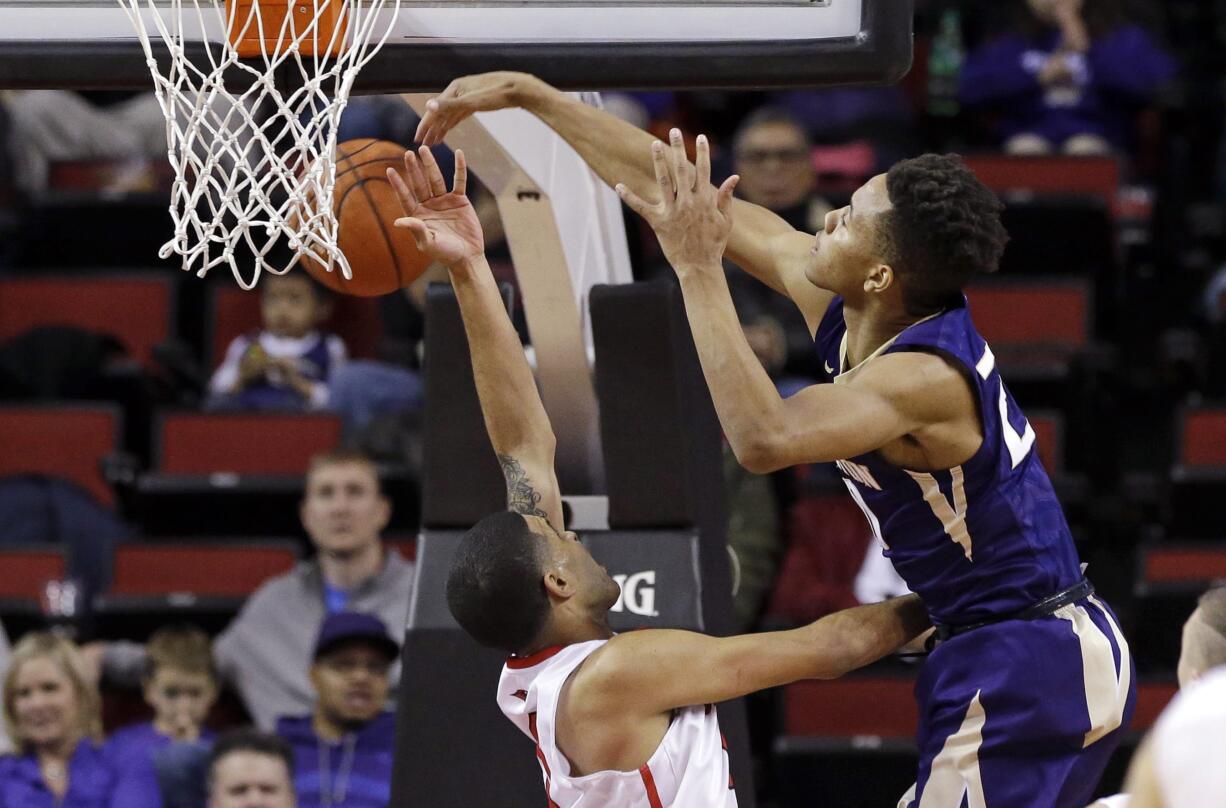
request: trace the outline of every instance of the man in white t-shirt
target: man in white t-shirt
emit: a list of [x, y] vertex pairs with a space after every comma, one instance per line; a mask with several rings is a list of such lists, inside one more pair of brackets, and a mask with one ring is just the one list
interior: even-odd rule
[[462, 539], [447, 581], [447, 603], [460, 625], [479, 642], [509, 652], [496, 695], [505, 714], [535, 742], [550, 804], [565, 808], [579, 803], [618, 808], [732, 808], [736, 801], [714, 703], [804, 678], [833, 678], [889, 654], [928, 627], [925, 609], [915, 596], [845, 611], [792, 631], [718, 638], [687, 631], [645, 630], [613, 636], [607, 614], [620, 595], [618, 586], [563, 523], [561, 499], [553, 466], [555, 438], [519, 340], [485, 258], [480, 224], [465, 194], [466, 170], [463, 152], [457, 152], [454, 190], [449, 192], [431, 153], [407, 153], [405, 177], [388, 170], [407, 215], [395, 224], [410, 231], [421, 251], [448, 268], [463, 316], [486, 427], [506, 478], [509, 510], [484, 518]]

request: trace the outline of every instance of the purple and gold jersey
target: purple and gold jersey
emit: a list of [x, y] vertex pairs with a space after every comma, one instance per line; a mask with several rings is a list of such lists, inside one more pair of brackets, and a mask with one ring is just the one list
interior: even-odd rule
[[1083, 577], [1069, 527], [1034, 445], [1036, 435], [1003, 383], [990, 348], [974, 327], [966, 303], [914, 323], [853, 369], [846, 366], [846, 332], [842, 297], [835, 297], [820, 325], [814, 340], [830, 382], [848, 382], [868, 362], [886, 353], [923, 352], [939, 355], [963, 373], [976, 395], [984, 439], [974, 456], [958, 467], [929, 471], [903, 469], [886, 462], [875, 452], [837, 462], [851, 495], [860, 506], [900, 576], [924, 600], [935, 623], [964, 625], [1012, 614], [1079, 582]]

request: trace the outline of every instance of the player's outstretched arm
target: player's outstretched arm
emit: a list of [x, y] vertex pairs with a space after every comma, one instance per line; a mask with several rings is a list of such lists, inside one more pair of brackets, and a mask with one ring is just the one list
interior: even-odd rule
[[918, 596], [911, 595], [880, 603], [848, 609], [823, 618], [807, 626], [793, 630], [719, 638], [686, 631], [648, 630], [617, 635], [578, 672], [573, 687], [581, 687], [583, 699], [604, 699], [603, 709], [622, 709], [642, 715], [651, 715], [685, 706], [719, 702], [804, 679], [834, 679], [898, 650], [930, 626], [926, 611]]
[[546, 518], [559, 530], [563, 529], [561, 500], [554, 470], [554, 456], [556, 440], [520, 342], [484, 254], [483, 236], [477, 216], [466, 196], [467, 169], [463, 151], [457, 151], [454, 184], [450, 192], [428, 147], [421, 147], [419, 154], [406, 152], [404, 177], [389, 168], [388, 176], [399, 196], [406, 217], [397, 220], [395, 226], [409, 230], [423, 254], [447, 267], [459, 303], [472, 359], [474, 377], [486, 427], [507, 481], [509, 509]]
[[[608, 113], [588, 105], [526, 73], [496, 72], [463, 77], [452, 82], [440, 96], [430, 101], [417, 132], [418, 139], [429, 146], [440, 142], [451, 128], [475, 112], [519, 107], [531, 112], [566, 140], [607, 184], [623, 183], [642, 198], [658, 202], [653, 169], [648, 154], [654, 136]], [[804, 267], [814, 240], [810, 235], [797, 231], [768, 209], [740, 200], [733, 201], [736, 223], [728, 241], [728, 257], [762, 282], [793, 300], [805, 317], [811, 331], [815, 331], [833, 295], [815, 287], [804, 276]]]

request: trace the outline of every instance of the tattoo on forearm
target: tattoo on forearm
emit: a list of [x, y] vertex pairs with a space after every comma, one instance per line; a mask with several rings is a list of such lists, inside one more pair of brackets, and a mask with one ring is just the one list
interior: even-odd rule
[[512, 456], [499, 454], [498, 458], [507, 484], [508, 509], [521, 514], [548, 517], [547, 513], [538, 507], [542, 495], [536, 491], [520, 463]]

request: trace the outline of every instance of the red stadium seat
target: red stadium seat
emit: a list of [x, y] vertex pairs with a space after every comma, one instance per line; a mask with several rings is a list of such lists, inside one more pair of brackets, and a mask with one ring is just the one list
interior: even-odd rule
[[1136, 733], [1148, 731], [1178, 691], [1176, 682], [1166, 681], [1164, 682], [1139, 682], [1135, 713], [1129, 730]]
[[187, 593], [200, 597], [225, 597], [244, 598], [257, 589], [263, 582], [292, 568], [297, 559], [297, 546], [291, 542], [245, 542], [241, 544], [210, 542], [194, 544], [121, 544], [116, 548], [111, 596], [167, 596]]
[[335, 448], [341, 439], [340, 418], [322, 414], [220, 414], [177, 413], [162, 416], [158, 438], [157, 470], [165, 474], [203, 475], [221, 473], [261, 475], [303, 475], [313, 455]]
[[1007, 347], [1044, 348], [1072, 352], [1086, 344], [1090, 334], [1090, 293], [1087, 285], [1079, 281], [1029, 281], [981, 284], [968, 288], [967, 293], [976, 326], [998, 355]]
[[0, 281], [0, 342], [35, 327], [57, 325], [71, 326], [112, 335], [121, 342], [133, 358], [145, 365], [151, 364], [154, 347], [166, 341], [170, 336], [173, 298], [171, 280], [159, 277], [13, 277]]
[[1193, 408], [1183, 411], [1179, 433], [1178, 464], [1185, 467], [1221, 467], [1226, 469], [1226, 408]]
[[851, 677], [838, 680], [797, 682], [784, 688], [784, 734], [790, 736], [875, 736], [885, 738], [913, 738], [917, 728], [918, 712], [913, 693], [914, 681], [906, 678], [864, 677]]
[[71, 480], [87, 490], [102, 503], [112, 506], [115, 495], [101, 473], [101, 461], [116, 450], [121, 418], [116, 408], [105, 406], [78, 406], [66, 405], [39, 407], [0, 407], [0, 476], [27, 473], [39, 474]]
[[1161, 545], [1141, 547], [1140, 567], [1143, 584], [1148, 588], [1165, 585], [1193, 585], [1196, 590], [1202, 589], [1216, 581], [1226, 581], [1226, 542], [1171, 546]]
[[1109, 210], [1115, 210], [1120, 184], [1120, 166], [1116, 159], [1108, 157], [1039, 156], [1033, 157], [1020, 157], [1001, 155], [972, 155], [964, 158], [966, 163], [985, 185], [999, 194], [1023, 193], [1040, 194], [1088, 195], [1101, 198]]
[[1037, 448], [1044, 467], [1051, 475], [1060, 475], [1063, 471], [1064, 443], [1064, 417], [1058, 412], [1040, 410], [1027, 413], [1027, 419], [1035, 431]]
[[[212, 292], [211, 336], [209, 342], [211, 368], [216, 368], [224, 357], [227, 348], [233, 339], [243, 334], [259, 330], [261, 325], [258, 291], [249, 292], [228, 284], [214, 286]], [[354, 358], [375, 358], [383, 335], [378, 299], [336, 296], [333, 299], [333, 313], [323, 327], [342, 338], [345, 342], [349, 355]]]
[[64, 579], [66, 570], [65, 551], [55, 547], [10, 547], [0, 549], [0, 600], [25, 600], [37, 603], [43, 598], [45, 584], [49, 581]]

